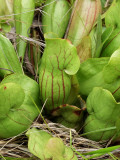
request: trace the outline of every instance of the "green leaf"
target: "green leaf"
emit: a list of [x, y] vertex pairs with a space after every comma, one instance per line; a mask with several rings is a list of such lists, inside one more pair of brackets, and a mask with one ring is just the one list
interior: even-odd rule
[[65, 148], [64, 159], [65, 160], [78, 160], [76, 155], [75, 154], [72, 149], [66, 146]]
[[110, 26], [111, 27], [106, 28], [101, 37], [102, 43], [101, 43], [99, 47], [98, 45], [98, 49], [96, 51], [96, 55], [99, 55], [100, 57], [102, 49], [103, 48], [105, 47], [103, 47], [106, 41], [109, 40], [109, 39], [112, 34], [114, 27]]
[[44, 51], [44, 53], [42, 57], [41, 64], [39, 72], [39, 77], [40, 93], [43, 104], [47, 98], [46, 107], [46, 108], [48, 112], [53, 109], [54, 109], [60, 105], [66, 103], [71, 90], [71, 81], [72, 75], [75, 75], [79, 69], [80, 65], [80, 62], [79, 57], [78, 57], [76, 48], [68, 41], [64, 39], [57, 39], [53, 38], [55, 39], [46, 39], [46, 47]]
[[91, 31], [89, 35], [91, 42], [91, 54], [93, 59], [96, 51], [96, 40], [97, 42], [96, 38], [97, 40], [96, 35], [96, 27], [94, 27]]
[[2, 35], [3, 33], [3, 36], [6, 32], [10, 32], [11, 28], [14, 24], [13, 15], [13, 0], [0, 0], [0, 5], [1, 3], [2, 7], [0, 7], [0, 25], [1, 31], [0, 31]]
[[69, 39], [75, 46], [78, 46], [81, 42], [82, 38], [89, 35], [89, 33], [91, 30], [100, 13], [101, 13], [101, 2], [98, 0], [96, 1], [92, 0], [82, 0], [80, 1], [76, 1], [74, 4], [73, 12], [72, 13], [69, 24], [68, 29], [66, 33], [65, 38]]
[[11, 25], [6, 23], [7, 22], [3, 22], [1, 25], [2, 33], [1, 31], [1, 35], [3, 33], [4, 36], [4, 33], [9, 32], [10, 32], [11, 28]]
[[96, 58], [98, 58], [100, 56], [100, 52], [97, 52], [98, 49], [101, 44], [102, 28], [102, 20], [100, 14], [98, 17], [97, 24], [96, 35], [97, 33], [96, 38], [96, 52], [94, 56]]
[[85, 36], [81, 41], [81, 42], [77, 47], [78, 55], [80, 59], [80, 61], [81, 63], [88, 59], [89, 58], [91, 58], [92, 57], [91, 52], [91, 40], [89, 36]]
[[69, 104], [74, 104], [76, 101], [78, 97], [79, 91], [80, 90], [78, 81], [76, 75], [73, 75], [71, 78], [71, 89], [68, 99], [66, 103]]
[[89, 59], [82, 63], [80, 68], [78, 72], [77, 71], [77, 76], [80, 87], [80, 93], [83, 95], [88, 95], [92, 90], [95, 86], [102, 86], [104, 82], [103, 79], [101, 72], [103, 68], [108, 62], [109, 58], [93, 58]]
[[[95, 87], [89, 95], [88, 97], [90, 97], [87, 100], [87, 110], [89, 114], [94, 114], [95, 112], [95, 117], [99, 119], [103, 119], [100, 121], [107, 121], [111, 116], [112, 114], [112, 119], [111, 121], [115, 119], [116, 121], [116, 116], [114, 116], [118, 114], [115, 111], [115, 109], [117, 103], [116, 102], [112, 94], [107, 90], [101, 88]], [[94, 96], [97, 95], [96, 97]], [[105, 107], [102, 106], [104, 105]], [[117, 112], [119, 111], [118, 109]], [[115, 114], [113, 113], [115, 112]]]
[[17, 73], [21, 73], [19, 74], [23, 73], [23, 71], [18, 58], [16, 54], [13, 46], [9, 40], [7, 38], [0, 34], [0, 76], [3, 77], [7, 74], [9, 74], [13, 72]]
[[[97, 32], [95, 27], [92, 31], [91, 30], [90, 36], [92, 43], [92, 56], [93, 58], [98, 57], [101, 55], [101, 50], [102, 52], [103, 47], [107, 40], [109, 40], [110, 36], [111, 36], [114, 29], [114, 28], [115, 27], [111, 26], [106, 28], [104, 27], [102, 27], [102, 36], [101, 34], [100, 38], [102, 40], [98, 40], [102, 42], [97, 45], [96, 43], [98, 43], [97, 40]], [[99, 39], [99, 35], [98, 34], [98, 39]]]
[[113, 26], [114, 26], [115, 29], [116, 27], [119, 28], [120, 27], [120, 23], [119, 19], [120, 19], [119, 11], [120, 5], [120, 1], [118, 0], [114, 0], [112, 4], [108, 10], [107, 11], [105, 17], [105, 21], [106, 27]]
[[44, 34], [44, 38], [47, 39], [55, 38], [59, 38], [57, 34], [52, 32], [48, 32]]
[[0, 120], [1, 120], [7, 117], [9, 112], [13, 111], [20, 107], [22, 104], [24, 100], [25, 96], [24, 90], [21, 88], [22, 87], [14, 83], [6, 83], [0, 86], [0, 111], [1, 115], [0, 116]]
[[39, 130], [35, 128], [31, 128], [33, 129], [28, 130], [26, 134], [28, 137], [29, 138], [28, 143], [28, 148], [32, 154], [33, 154], [38, 157], [42, 160], [48, 159], [59, 160], [77, 160], [77, 158], [76, 156], [70, 148], [66, 147], [61, 139], [56, 137], [53, 137], [48, 133], [42, 130]]
[[105, 24], [107, 28], [109, 27], [113, 27], [114, 29], [114, 30], [109, 38], [104, 45], [102, 51], [101, 56], [111, 56], [113, 52], [119, 48], [120, 44], [120, 26], [119, 17], [120, 19], [119, 11], [120, 5], [120, 1], [116, 0], [114, 0], [112, 4], [107, 11], [105, 15]]
[[103, 33], [101, 38], [102, 40], [102, 45], [104, 45], [104, 43], [108, 40], [112, 33], [114, 29], [114, 27], [112, 26], [108, 27], [107, 27]]
[[[116, 29], [112, 31], [111, 29], [112, 32], [103, 45], [102, 51], [101, 52], [101, 56], [104, 57], [110, 57], [114, 52], [115, 51], [119, 48], [120, 44], [120, 29], [118, 28], [116, 28]], [[108, 36], [106, 36], [107, 33], [104, 35], [104, 38]], [[110, 26], [112, 30], [113, 27], [114, 26]]]
[[57, 1], [51, 0], [47, 0], [45, 4], [44, 3], [42, 18], [42, 26], [44, 34], [50, 32], [52, 32], [56, 34], [60, 38], [62, 38], [64, 36], [69, 20], [71, 12], [70, 5], [68, 1], [64, 0], [55, 0]]
[[[25, 37], [29, 37], [30, 29], [30, 28], [32, 24], [34, 14], [35, 4], [34, 0], [14, 0], [13, 6], [14, 10], [14, 12], [15, 16], [14, 14], [15, 24], [16, 32], [17, 34]], [[22, 63], [23, 61], [26, 48], [26, 43], [27, 43], [26, 41], [21, 39], [22, 38], [17, 38], [17, 42], [18, 44], [17, 46], [18, 56], [22, 58]]]
[[[112, 154], [110, 152], [114, 151], [115, 150], [120, 148], [120, 145], [116, 145], [118, 146], [107, 147], [107, 148], [98, 149], [98, 150], [86, 153], [84, 154], [87, 155], [93, 155], [88, 158], [89, 159], [98, 158], [100, 156], [107, 154], [111, 156], [112, 158]], [[117, 159], [115, 158], [114, 158], [115, 160]]]
[[[87, 138], [98, 141], [103, 140], [108, 140], [112, 138], [117, 134], [116, 123], [118, 119], [119, 117], [120, 119], [119, 111], [120, 113], [120, 103], [117, 103], [114, 98], [113, 96], [108, 90], [100, 88], [101, 87], [95, 87], [89, 95], [87, 99], [87, 110], [89, 114], [85, 122], [85, 124], [84, 131], [87, 137]], [[110, 128], [110, 130], [105, 130], [108, 128]], [[98, 131], [97, 133], [96, 135], [96, 131]], [[114, 127], [116, 128], [113, 128]], [[87, 134], [88, 133], [90, 134]]]
[[30, 126], [39, 113], [38, 108], [36, 108], [35, 103], [40, 109], [39, 91], [39, 87], [37, 83], [33, 80], [26, 76], [22, 74], [13, 74], [8, 76], [1, 82], [0, 87], [0, 109], [1, 113], [0, 124], [0, 138], [7, 138], [18, 135], [19, 134], [23, 132], [30, 127]]
[[65, 105], [62, 105], [55, 109], [56, 110], [52, 112], [52, 116], [54, 116], [55, 122], [60, 123], [67, 127], [71, 128], [75, 128], [75, 129], [79, 130], [83, 123], [83, 118], [84, 110], [81, 109], [75, 106], [66, 104], [67, 105], [63, 104]]
[[44, 153], [46, 153], [45, 158], [48, 159], [53, 159], [64, 160], [63, 156], [65, 152], [65, 147], [63, 142], [60, 138], [54, 137], [49, 139], [47, 144], [46, 145], [44, 149]]
[[[120, 92], [119, 88], [120, 84], [120, 80], [118, 77], [117, 79], [118, 73], [116, 70], [113, 74], [114, 69], [115, 71], [116, 69], [116, 64], [111, 61], [112, 60], [114, 60], [115, 59], [111, 57], [111, 60], [108, 59], [110, 58], [105, 57], [107, 58], [93, 58], [89, 59], [82, 63], [80, 68], [78, 72], [77, 71], [77, 76], [80, 87], [80, 94], [86, 96], [88, 96], [90, 92], [91, 92], [94, 87], [101, 87], [105, 89], [107, 89], [112, 93], [113, 93], [116, 100], [119, 100], [120, 98]], [[118, 57], [118, 61], [119, 61], [119, 55]], [[111, 76], [111, 72], [113, 73]], [[117, 66], [118, 68], [120, 67], [118, 66]], [[110, 75], [109, 73], [110, 70]], [[118, 62], [116, 63], [118, 64]]]
[[45, 157], [44, 149], [48, 141], [52, 136], [46, 132], [41, 130], [38, 130], [34, 128], [33, 128], [29, 130], [28, 130], [26, 134], [28, 137], [29, 138], [28, 143], [28, 149], [29, 149], [31, 153], [40, 158], [44, 160], [44, 155]]
[[108, 63], [103, 69], [103, 73], [104, 79], [106, 83], [110, 83], [114, 82], [118, 77], [119, 79], [120, 73], [120, 49], [119, 49], [115, 51], [110, 58], [109, 62]]
[[[10, 16], [13, 12], [13, 4], [11, 0], [0, 0], [0, 4], [3, 6], [0, 8], [0, 17], [1, 15], [0, 23], [2, 18], [3, 21], [3, 19], [8, 20], [10, 20], [12, 16]], [[8, 15], [9, 15], [9, 16], [8, 17]]]
[[116, 146], [109, 147], [96, 150], [97, 151], [93, 151], [86, 153], [84, 153], [84, 155], [88, 155], [101, 154], [108, 154], [108, 153], [120, 148], [120, 145], [116, 145]]
[[[108, 40], [112, 33], [114, 28], [111, 26], [107, 28], [106, 28], [104, 32], [102, 33], [101, 32], [98, 34], [98, 38], [96, 46], [96, 52], [94, 57], [98, 57], [97, 58], [100, 56], [102, 48], [103, 48], [103, 46], [107, 40]], [[99, 29], [100, 27], [101, 26], [98, 27]], [[102, 23], [101, 25], [102, 28]], [[100, 36], [101, 33], [102, 35]], [[102, 22], [102, 21], [101, 20], [101, 22]]]

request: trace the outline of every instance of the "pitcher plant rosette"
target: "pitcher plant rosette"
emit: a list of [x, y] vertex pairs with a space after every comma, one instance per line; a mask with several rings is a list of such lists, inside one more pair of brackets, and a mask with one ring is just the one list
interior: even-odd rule
[[[44, 117], [54, 122], [76, 130], [80, 134], [89, 139], [95, 141], [105, 141], [118, 142], [120, 138], [120, 127], [119, 123], [120, 117], [119, 113], [120, 111], [120, 16], [119, 12], [120, 8], [120, 0], [115, 0], [107, 2], [99, 0], [24, 0], [14, 0], [9, 4], [10, 0], [0, 1], [3, 5], [3, 8], [0, 12], [0, 99], [0, 139], [9, 138], [26, 132], [28, 139], [28, 148], [30, 152], [42, 160], [48, 159], [59, 160], [77, 160], [77, 157], [71, 148], [66, 146], [60, 138], [54, 137], [48, 133], [39, 129], [34, 128], [32, 125], [39, 114], [45, 123]], [[7, 20], [1, 19], [4, 13]], [[11, 34], [15, 36], [11, 39]], [[11, 14], [10, 16], [6, 14]]]

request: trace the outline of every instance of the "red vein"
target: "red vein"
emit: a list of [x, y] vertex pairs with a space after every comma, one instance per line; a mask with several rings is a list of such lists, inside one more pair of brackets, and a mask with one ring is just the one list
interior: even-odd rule
[[42, 85], [45, 72], [45, 70], [44, 68], [42, 77], [41, 82], [41, 97], [42, 95]]
[[82, 36], [87, 29], [86, 28], [87, 24], [88, 24], [89, 12], [91, 8], [91, 2], [90, 5], [88, 9], [86, 21], [84, 27], [84, 29], [81, 36]]
[[59, 104], [58, 101], [59, 103], [60, 95], [60, 84], [57, 82], [58, 87], [59, 91], [58, 90], [59, 95], [58, 96], [58, 100], [57, 104]]
[[88, 9], [87, 18], [86, 19], [85, 28], [87, 26], [88, 22], [89, 18], [88, 20], [90, 14], [89, 14], [91, 7], [91, 2], [90, 5]]
[[47, 76], [47, 78], [45, 88], [45, 98], [46, 100], [46, 95], [47, 87], [49, 76]]
[[119, 86], [112, 94], [112, 95], [116, 93], [120, 88]]
[[63, 98], [63, 102], [64, 104], [65, 96], [65, 86], [64, 82], [63, 71], [62, 72], [62, 80], [63, 92], [63, 96], [64, 94]]
[[59, 60], [57, 54], [56, 56], [58, 64], [58, 69], [61, 70], [59, 66]]
[[16, 120], [9, 116], [8, 115], [7, 113], [7, 117], [12, 120], [12, 121], [16, 123], [24, 126], [28, 126], [28, 124], [24, 124], [20, 122], [16, 121]]
[[54, 102], [53, 93], [54, 95], [53, 86], [53, 78], [54, 80], [53, 72], [54, 68], [53, 67], [52, 72], [51, 74], [52, 78], [51, 90], [51, 94], [52, 104], [54, 108]]
[[71, 58], [66, 65], [66, 66], [72, 61], [73, 57], [71, 57]]
[[118, 32], [117, 35], [114, 36], [103, 49], [104, 51], [105, 47], [106, 49], [108, 45], [120, 34], [120, 32]]

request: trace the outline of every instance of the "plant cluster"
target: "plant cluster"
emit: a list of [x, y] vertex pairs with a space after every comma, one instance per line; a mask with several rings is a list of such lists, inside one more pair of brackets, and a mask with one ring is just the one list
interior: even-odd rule
[[[74, 128], [78, 131], [82, 128], [83, 135], [89, 139], [97, 141], [106, 140], [118, 141], [120, 136], [120, 127], [119, 123], [120, 117], [120, 53], [120, 17], [119, 12], [120, 4], [120, 0], [114, 0], [108, 9], [107, 7], [103, 15], [102, 9], [104, 10], [105, 1], [103, 0], [48, 0], [5, 0], [3, 3], [2, 0], [0, 2], [4, 4], [4, 8], [0, 12], [0, 73], [1, 80], [0, 87], [0, 138], [8, 138], [20, 134], [28, 129], [39, 114], [43, 110], [42, 114], [57, 123], [60, 123], [70, 128]], [[72, 150], [64, 145], [61, 139], [53, 137], [47, 133], [34, 128], [29, 130], [26, 134], [29, 138], [28, 149], [42, 160], [46, 159], [63, 160], [78, 159]], [[38, 36], [37, 31], [31, 28], [35, 14], [34, 10], [43, 12], [40, 16], [40, 20], [42, 32], [40, 32], [43, 42], [40, 42], [41, 46], [33, 43], [27, 43], [30, 41], [30, 37], [35, 38]], [[15, 26], [16, 39], [13, 43], [6, 37], [8, 33]], [[31, 65], [23, 63], [27, 60]], [[27, 70], [23, 68], [27, 66]], [[39, 50], [42, 49], [43, 53]], [[14, 48], [13, 44], [16, 44]]]

